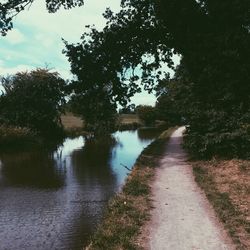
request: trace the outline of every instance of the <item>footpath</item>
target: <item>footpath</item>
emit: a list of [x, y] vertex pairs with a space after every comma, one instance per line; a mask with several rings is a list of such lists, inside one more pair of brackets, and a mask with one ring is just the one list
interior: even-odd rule
[[231, 250], [235, 249], [230, 239], [216, 217], [214, 212], [205, 195], [195, 182], [191, 166], [186, 162], [187, 158], [182, 146], [182, 137], [185, 127], [181, 127], [174, 132], [171, 137], [167, 146], [165, 155], [162, 159], [156, 173], [155, 180], [152, 185], [152, 192], [153, 206], [151, 219], [144, 228], [140, 241], [144, 249], [159, 250]]

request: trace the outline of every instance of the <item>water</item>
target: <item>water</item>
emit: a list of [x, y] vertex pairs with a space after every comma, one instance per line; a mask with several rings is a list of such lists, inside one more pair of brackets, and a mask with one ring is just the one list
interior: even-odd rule
[[113, 133], [117, 143], [104, 141], [97, 143], [85, 142], [83, 137], [72, 139], [66, 139], [63, 144], [55, 150], [46, 150], [38, 152], [0, 153], [0, 250], [17, 250], [24, 250], [81, 249], [86, 244], [100, 222], [107, 202], [121, 187], [129, 171], [123, 165], [131, 168], [140, 153], [155, 137], [158, 132], [143, 130], [141, 131], [126, 131]]

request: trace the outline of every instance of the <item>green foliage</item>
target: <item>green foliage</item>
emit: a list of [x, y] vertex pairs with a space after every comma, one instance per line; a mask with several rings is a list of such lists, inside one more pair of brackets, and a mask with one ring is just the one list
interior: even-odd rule
[[62, 131], [62, 128], [60, 120], [60, 115], [62, 111], [62, 106], [64, 103], [64, 95], [65, 81], [56, 73], [52, 73], [45, 69], [39, 69], [29, 72], [18, 73], [15, 75], [10, 76], [6, 78], [2, 78], [2, 83], [5, 91], [0, 98], [0, 119], [4, 124], [12, 126], [25, 127], [35, 131], [44, 136], [55, 136], [57, 132]]
[[93, 27], [89, 27], [89, 32], [85, 32], [82, 36], [80, 42], [76, 44], [70, 44], [65, 42], [66, 47], [64, 52], [67, 56], [71, 65], [71, 70], [78, 80], [71, 84], [76, 93], [82, 92], [84, 95], [86, 91], [99, 89], [101, 91], [105, 90], [110, 101], [125, 106], [129, 103], [131, 96], [142, 90], [138, 83], [140, 77], [146, 90], [151, 90], [155, 82], [155, 78], [160, 76], [163, 73], [159, 70], [161, 67], [161, 62], [167, 62], [171, 68], [173, 64], [171, 58], [173, 52], [167, 45], [169, 39], [167, 33], [160, 32], [163, 28], [160, 23], [156, 20], [155, 15], [154, 3], [151, 1], [136, 1], [132, 3], [129, 1], [122, 1], [122, 11], [117, 14], [112, 13], [109, 9], [103, 14], [107, 21], [103, 31], [99, 31]]
[[155, 121], [156, 117], [156, 112], [154, 107], [147, 105], [139, 105], [138, 107], [137, 105], [136, 111], [138, 115], [139, 119], [143, 121], [145, 125], [150, 126], [148, 125], [153, 125]]
[[196, 156], [209, 157], [213, 155], [248, 157], [249, 131], [247, 127], [250, 123], [250, 74], [250, 50], [248, 45], [250, 41], [250, 19], [249, 14], [250, 2], [246, 0], [240, 1], [231, 0], [226, 2], [205, 0], [201, 1], [181, 0], [171, 0], [161, 1], [123, 0], [121, 4], [122, 9], [117, 15], [108, 10], [103, 14], [107, 20], [104, 30], [100, 32], [93, 28], [87, 33], [83, 34], [81, 43], [74, 45], [66, 44], [66, 53], [71, 63], [72, 72], [81, 80], [80, 85], [89, 88], [96, 85], [107, 86], [114, 99], [123, 105], [127, 102], [131, 95], [141, 90], [138, 84], [139, 77], [147, 90], [151, 90], [161, 75], [161, 63], [166, 62], [171, 68], [173, 65], [171, 57], [174, 52], [182, 55], [182, 61], [171, 84], [166, 78], [165, 94], [160, 94], [157, 106], [161, 119], [166, 119], [172, 124], [182, 122], [184, 118], [189, 127], [187, 131], [186, 144], [187, 149]]
[[124, 107], [120, 109], [119, 110], [119, 114], [135, 114], [136, 105], [134, 104], [130, 104], [128, 105], [127, 105]]
[[111, 102], [107, 95], [106, 91], [94, 90], [88, 90], [90, 91], [81, 92], [78, 94], [72, 94], [72, 103], [71, 110], [76, 114], [80, 115], [84, 121], [85, 127], [86, 130], [94, 133], [95, 136], [102, 136], [114, 131], [116, 126], [117, 117], [116, 108], [116, 104]]
[[[231, 128], [213, 129], [209, 125], [202, 131], [194, 128], [190, 126], [187, 131], [187, 134], [185, 138], [185, 147], [193, 156], [205, 158], [210, 158], [214, 156], [222, 156], [228, 158], [233, 158], [237, 157], [244, 158], [249, 158], [250, 156], [249, 150], [250, 146], [250, 131], [248, 126], [248, 128], [244, 126], [241, 127], [239, 123], [235, 123], [236, 128]], [[224, 123], [230, 122], [228, 118], [228, 120], [218, 122], [220, 126], [227, 125]], [[217, 119], [223, 119], [219, 113]], [[209, 115], [206, 119], [212, 118]]]
[[183, 124], [184, 120], [184, 118], [176, 100], [178, 91], [179, 91], [178, 86], [175, 81], [161, 81], [158, 86], [158, 91], [159, 91], [155, 109], [156, 111], [156, 116], [158, 120], [165, 121], [167, 122], [168, 126], [172, 126], [179, 125]]
[[[195, 92], [196, 85], [190, 81], [190, 77], [183, 63], [177, 69], [174, 79], [171, 81], [163, 81], [160, 87], [162, 97], [167, 100], [171, 100], [172, 108], [174, 110], [184, 118], [186, 124], [188, 124], [185, 138], [184, 139], [186, 149], [195, 157], [210, 158], [217, 155], [230, 158], [237, 157], [245, 158], [250, 156], [249, 154], [250, 142], [250, 132], [249, 127], [250, 121], [249, 116], [249, 112], [243, 109], [241, 105], [237, 106], [233, 101], [228, 100], [227, 106], [223, 104], [223, 99], [218, 106], [218, 104], [215, 99], [209, 103], [205, 103], [203, 100], [199, 100], [200, 95], [197, 96]], [[229, 95], [225, 91], [224, 95]]]

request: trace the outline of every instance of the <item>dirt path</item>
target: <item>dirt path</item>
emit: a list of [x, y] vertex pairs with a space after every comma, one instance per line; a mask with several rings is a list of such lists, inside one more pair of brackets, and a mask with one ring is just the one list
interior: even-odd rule
[[153, 203], [154, 207], [151, 220], [146, 227], [141, 240], [144, 249], [161, 250], [228, 250], [234, 249], [230, 240], [227, 236], [224, 230], [216, 218], [213, 210], [209, 204], [205, 196], [195, 183], [191, 167], [185, 162], [186, 158], [185, 154], [181, 147], [182, 139], [182, 134], [185, 128], [181, 127], [175, 131], [171, 137], [167, 148], [165, 157], [161, 161], [161, 165], [156, 174], [156, 178], [152, 186], [153, 194]]

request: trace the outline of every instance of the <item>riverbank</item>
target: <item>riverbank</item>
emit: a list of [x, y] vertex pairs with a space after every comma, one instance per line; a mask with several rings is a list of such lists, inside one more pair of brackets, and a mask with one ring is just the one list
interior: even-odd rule
[[250, 161], [233, 159], [234, 160], [222, 160], [214, 159], [210, 161], [203, 161], [191, 162], [195, 176], [195, 178], [200, 187], [204, 190], [208, 199], [212, 205], [217, 215], [223, 223], [225, 227], [235, 244], [238, 250], [243, 250], [250, 249], [250, 219], [249, 215], [250, 203]]
[[[37, 133], [28, 128], [2, 125], [0, 127], [0, 148], [2, 151], [6, 151], [40, 148], [48, 144], [56, 144], [63, 141], [66, 137], [73, 138], [81, 136], [87, 136], [91, 133], [85, 130], [84, 125], [84, 121], [79, 117], [69, 112], [68, 112], [61, 116], [62, 128], [57, 134], [53, 133], [45, 138]], [[118, 122], [115, 130], [121, 131], [130, 130], [134, 130], [142, 126], [137, 115], [133, 114], [129, 115], [123, 114], [119, 115]]]
[[164, 132], [152, 143], [143, 151], [137, 160], [121, 192], [116, 195], [109, 203], [102, 223], [91, 240], [91, 244], [85, 248], [89, 250], [108, 249], [137, 249], [137, 244], [136, 240], [142, 226], [149, 218], [149, 213], [152, 203], [150, 199], [150, 185], [153, 179], [156, 167], [161, 156], [164, 151], [167, 141], [175, 128], [171, 128]]
[[[84, 136], [90, 134], [84, 128], [84, 121], [80, 118], [69, 112], [67, 112], [67, 113], [61, 116], [62, 125], [63, 125], [66, 136], [73, 137], [79, 136], [82, 135]], [[117, 123], [115, 127], [115, 131], [135, 130], [139, 128], [143, 125], [136, 114], [119, 114], [117, 119]]]

